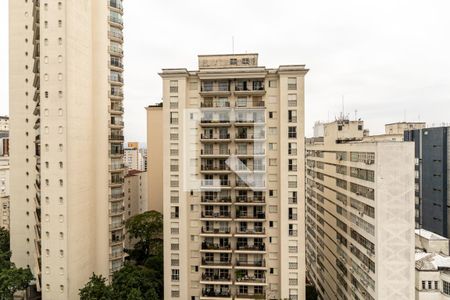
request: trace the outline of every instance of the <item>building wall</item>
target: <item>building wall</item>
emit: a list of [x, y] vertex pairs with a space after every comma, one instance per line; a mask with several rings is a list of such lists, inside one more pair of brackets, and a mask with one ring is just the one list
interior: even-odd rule
[[163, 159], [160, 159], [164, 156], [163, 151], [163, 111], [162, 107], [147, 107], [147, 158], [148, 198], [148, 210], [155, 210], [161, 212], [163, 211]]
[[426, 229], [440, 235], [448, 237], [449, 229], [448, 214], [447, 204], [449, 200], [448, 189], [448, 147], [448, 127], [441, 127], [437, 128], [428, 128], [420, 130], [405, 131], [405, 140], [411, 141], [415, 141], [415, 150], [417, 178], [416, 179], [416, 195], [418, 204], [416, 204], [416, 226]]
[[9, 159], [5, 159], [0, 156], [0, 227], [6, 228], [8, 231], [10, 228], [10, 219], [9, 198], [10, 194], [9, 189]]
[[0, 116], [0, 131], [9, 131], [9, 117], [4, 116]]
[[[109, 278], [116, 262], [123, 263], [123, 242], [119, 246], [121, 255], [114, 255], [114, 247], [110, 243], [112, 230], [123, 230], [123, 216], [110, 216], [111, 186], [112, 171], [120, 175], [122, 170], [112, 163], [110, 144], [112, 126], [124, 126], [113, 122], [110, 98], [111, 88], [108, 79], [111, 66], [105, 63], [111, 60], [108, 52], [110, 25], [108, 21], [111, 7], [106, 2], [66, 1], [53, 2], [31, 1], [10, 1], [10, 101], [11, 123], [11, 234], [12, 260], [20, 267], [30, 266], [37, 280], [37, 289], [42, 291], [43, 299], [77, 299], [79, 290], [94, 272]], [[119, 217], [122, 228], [115, 229], [110, 226], [114, 219]]]
[[307, 232], [306, 245], [308, 277], [315, 285], [323, 299], [345, 299], [356, 297], [363, 299], [413, 299], [414, 265], [414, 214], [413, 145], [409, 143], [395, 142], [361, 142], [356, 139], [352, 141], [352, 136], [362, 139], [363, 131], [362, 122], [335, 122], [326, 126], [324, 141], [308, 141], [306, 146], [307, 192], [306, 200], [307, 204], [306, 215]]

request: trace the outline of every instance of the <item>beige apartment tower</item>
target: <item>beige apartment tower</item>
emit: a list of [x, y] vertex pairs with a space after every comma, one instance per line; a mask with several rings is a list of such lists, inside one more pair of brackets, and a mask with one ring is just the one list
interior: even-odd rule
[[20, 267], [30, 267], [35, 277], [37, 290], [42, 292], [42, 299], [77, 299], [79, 290], [94, 272], [109, 278], [112, 273], [123, 265], [124, 224], [123, 219], [123, 106], [122, 47], [123, 39], [122, 0], [78, 1], [74, 0], [58, 1], [33, 0], [23, 1], [10, 0], [9, 4], [10, 44], [11, 189], [11, 236], [12, 260]]
[[166, 69], [160, 74], [163, 80], [163, 173], [165, 272], [165, 299], [303, 299], [305, 278], [304, 201], [304, 77], [308, 70], [302, 65], [286, 65], [273, 70], [258, 65], [258, 54], [235, 54], [231, 55], [199, 55], [199, 70], [193, 71], [182, 69]]
[[414, 299], [414, 145], [408, 142], [394, 141], [387, 135], [383, 139], [366, 137], [362, 121], [351, 121], [343, 119], [324, 125], [324, 136], [308, 139], [306, 143], [306, 255], [308, 279], [314, 284], [318, 291], [321, 299], [364, 299], [368, 300], [383, 299], [410, 300]]

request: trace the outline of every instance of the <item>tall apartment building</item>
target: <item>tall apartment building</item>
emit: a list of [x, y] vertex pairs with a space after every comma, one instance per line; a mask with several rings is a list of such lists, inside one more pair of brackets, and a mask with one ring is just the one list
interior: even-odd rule
[[166, 69], [160, 74], [163, 79], [163, 176], [165, 267], [165, 294], [168, 299], [303, 299], [305, 278], [304, 253], [304, 204], [303, 200], [304, 182], [304, 77], [308, 70], [302, 65], [286, 65], [272, 70], [258, 65], [258, 54], [199, 55], [199, 70]]
[[122, 47], [123, 39], [122, 0], [76, 1], [13, 1], [9, 2], [10, 38], [10, 77], [11, 167], [11, 238], [12, 260], [19, 267], [30, 267], [36, 279], [36, 288], [41, 291], [43, 299], [77, 299], [79, 289], [86, 283], [93, 272], [108, 277], [123, 265], [124, 226], [123, 221], [123, 136]]
[[437, 127], [404, 131], [404, 137], [405, 141], [413, 141], [415, 145], [415, 168], [416, 174], [415, 183], [416, 228], [422, 228], [446, 237], [450, 237], [450, 211], [449, 207], [450, 203], [450, 127]]
[[414, 152], [412, 143], [389, 140], [365, 141], [363, 121], [338, 120], [324, 125], [324, 137], [308, 139], [306, 143], [306, 255], [308, 278], [316, 286], [321, 299], [414, 299]]
[[155, 105], [151, 105], [146, 108], [147, 114], [147, 176], [148, 182], [147, 186], [148, 196], [148, 209], [157, 211], [163, 213], [163, 159], [162, 161], [163, 153], [163, 127], [160, 125], [163, 124], [163, 112], [162, 103]]

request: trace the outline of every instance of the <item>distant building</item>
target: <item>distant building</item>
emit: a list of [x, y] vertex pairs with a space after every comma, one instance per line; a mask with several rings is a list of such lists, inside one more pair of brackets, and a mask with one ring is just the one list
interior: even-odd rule
[[4, 158], [0, 157], [0, 226], [9, 230], [10, 219], [9, 200], [10, 202], [9, 183], [9, 158]]
[[[124, 201], [124, 208], [123, 206], [125, 220], [149, 210], [148, 209], [148, 203], [147, 196], [148, 198], [147, 187], [147, 173], [143, 171], [135, 170], [129, 170], [126, 176], [125, 174], [124, 189], [125, 194]], [[132, 244], [128, 237], [125, 242], [125, 248], [131, 248]]]
[[124, 149], [124, 158], [123, 156], [125, 166], [130, 170], [134, 170], [145, 171], [145, 167], [144, 158], [141, 149], [139, 149], [139, 143], [137, 142], [128, 142], [128, 146]]
[[445, 300], [450, 299], [450, 271], [449, 240], [446, 238], [439, 235], [423, 229], [417, 229], [415, 233], [416, 240], [415, 265], [415, 275], [416, 279], [415, 288], [415, 300]]
[[306, 140], [306, 260], [309, 280], [314, 283], [321, 299], [380, 299], [411, 300], [414, 296], [414, 162], [414, 153], [413, 144], [400, 141], [393, 141], [389, 135], [372, 139], [366, 135], [362, 121], [339, 120], [324, 125], [324, 136]]
[[316, 121], [313, 128], [313, 137], [323, 137], [324, 135], [324, 122]]
[[[163, 125], [163, 110], [162, 103], [155, 105], [151, 105], [146, 108], [147, 114], [147, 163], [148, 185], [148, 200], [149, 210], [155, 210], [163, 213], [163, 156]], [[171, 149], [171, 153], [175, 154], [176, 149]]]
[[405, 141], [414, 141], [415, 145], [415, 153], [416, 189], [415, 193], [416, 217], [416, 228], [422, 228], [446, 237], [450, 237], [450, 221], [449, 217], [450, 211], [449, 207], [450, 201], [450, 127], [436, 127], [405, 131], [404, 136]]
[[7, 116], [0, 116], [0, 131], [9, 131], [9, 117]]
[[425, 128], [427, 123], [423, 122], [397, 122], [395, 123], [390, 123], [385, 125], [385, 133], [388, 134], [399, 134], [403, 135], [404, 131], [410, 130], [421, 129]]

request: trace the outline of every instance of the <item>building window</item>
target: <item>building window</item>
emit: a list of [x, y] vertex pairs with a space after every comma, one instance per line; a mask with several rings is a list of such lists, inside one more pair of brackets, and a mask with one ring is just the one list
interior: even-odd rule
[[445, 281], [442, 281], [443, 285], [443, 293], [447, 295], [450, 295], [450, 283]]
[[269, 84], [268, 82], [269, 88], [276, 88], [277, 86], [277, 81], [275, 80], [269, 80]]
[[178, 81], [176, 80], [171, 80], [170, 83], [170, 93], [178, 93]]
[[289, 77], [288, 80], [288, 90], [297, 90], [297, 78], [295, 77]]
[[172, 276], [171, 274], [172, 281], [179, 281], [179, 270], [177, 269], [172, 269]]
[[291, 138], [297, 138], [297, 130], [295, 129], [298, 129], [294, 126], [290, 126], [289, 128], [288, 126], [288, 137]]

